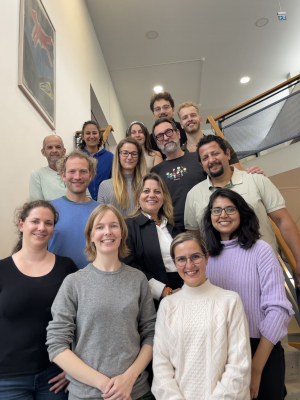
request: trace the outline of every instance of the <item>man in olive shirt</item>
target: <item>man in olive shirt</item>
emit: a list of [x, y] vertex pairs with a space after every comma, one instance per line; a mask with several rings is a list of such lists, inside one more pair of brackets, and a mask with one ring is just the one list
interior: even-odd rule
[[[189, 101], [183, 103], [178, 106], [177, 112], [180, 122], [182, 129], [184, 129], [187, 137], [187, 141], [180, 148], [185, 152], [196, 152], [196, 147], [198, 142], [202, 139], [204, 135], [201, 129], [201, 123], [203, 123], [203, 118], [199, 114], [199, 109], [198, 105], [194, 103]], [[234, 150], [228, 141], [225, 140], [225, 145], [230, 151], [230, 165], [233, 165], [236, 169], [244, 170]]]

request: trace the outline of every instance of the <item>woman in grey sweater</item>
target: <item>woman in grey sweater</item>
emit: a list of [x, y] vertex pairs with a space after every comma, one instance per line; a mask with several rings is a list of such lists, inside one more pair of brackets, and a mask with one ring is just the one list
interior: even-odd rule
[[119, 210], [124, 218], [134, 210], [134, 204], [133, 199], [138, 184], [141, 179], [147, 172], [146, 167], [145, 157], [141, 146], [136, 139], [129, 137], [119, 142], [114, 155], [112, 171], [112, 178], [101, 183], [99, 188], [97, 201], [102, 204], [112, 204]]
[[69, 400], [88, 399], [132, 400], [141, 399], [153, 399], [147, 379], [146, 367], [152, 358], [152, 349], [156, 314], [148, 282], [143, 273], [120, 262], [119, 258], [128, 255], [128, 249], [126, 245], [127, 227], [121, 215], [113, 205], [103, 205], [97, 207], [92, 213], [87, 223], [85, 231], [87, 257], [94, 262], [83, 269], [65, 279], [52, 306], [53, 319], [47, 329], [47, 342], [50, 359], [66, 371], [69, 381]]

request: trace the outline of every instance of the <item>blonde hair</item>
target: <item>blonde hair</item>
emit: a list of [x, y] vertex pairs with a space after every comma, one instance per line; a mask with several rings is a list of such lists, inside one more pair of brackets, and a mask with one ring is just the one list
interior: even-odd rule
[[121, 242], [118, 250], [118, 254], [119, 258], [123, 258], [129, 255], [130, 251], [126, 244], [126, 240], [128, 236], [128, 231], [127, 226], [121, 214], [117, 209], [117, 208], [110, 204], [101, 204], [93, 210], [87, 222], [85, 229], [85, 241], [86, 239], [85, 253], [89, 261], [94, 261], [97, 255], [97, 251], [95, 246], [91, 239], [91, 236], [94, 231], [95, 220], [101, 220], [105, 213], [110, 210], [115, 214], [117, 218], [120, 225], [121, 231]]
[[71, 158], [69, 159], [77, 158], [86, 159], [88, 163], [88, 169], [91, 174], [93, 179], [96, 174], [96, 172], [97, 160], [90, 156], [86, 153], [80, 150], [76, 149], [75, 149], [67, 155], [63, 157], [56, 162], [56, 166], [59, 174], [62, 176], [62, 172], [66, 173], [66, 164], [68, 159]]
[[133, 212], [125, 218], [134, 218], [141, 214], [143, 210], [142, 209], [139, 204], [139, 199], [144, 187], [145, 182], [148, 180], [154, 180], [158, 182], [163, 194], [163, 204], [158, 213], [160, 217], [165, 216], [170, 224], [174, 225], [172, 199], [166, 184], [163, 180], [158, 174], [154, 173], [148, 173], [141, 179], [136, 190], [134, 197], [135, 208]]
[[199, 108], [197, 104], [193, 102], [189, 101], [190, 102], [185, 102], [180, 104], [177, 109], [177, 113], [179, 118], [180, 118], [180, 113], [181, 109], [189, 107], [194, 107], [197, 111], [198, 115], [200, 115], [199, 112]]
[[146, 168], [146, 164], [144, 154], [140, 145], [137, 140], [131, 137], [129, 137], [120, 141], [117, 146], [113, 160], [112, 173], [112, 180], [114, 193], [117, 203], [121, 209], [125, 209], [129, 208], [130, 203], [127, 188], [126, 181], [122, 172], [119, 153], [124, 144], [130, 143], [135, 145], [139, 154], [138, 157], [138, 161], [134, 170], [132, 181], [132, 186], [133, 196], [135, 194], [138, 184], [141, 179], [147, 172]]

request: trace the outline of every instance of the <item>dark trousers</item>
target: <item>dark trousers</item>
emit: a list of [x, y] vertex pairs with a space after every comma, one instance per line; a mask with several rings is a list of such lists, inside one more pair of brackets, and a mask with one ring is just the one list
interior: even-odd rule
[[[262, 373], [260, 386], [258, 395], [257, 400], [283, 400], [287, 394], [284, 382], [285, 380], [285, 366], [284, 351], [281, 345], [281, 342], [278, 342], [274, 347], [267, 361]], [[256, 338], [250, 338], [251, 352], [253, 357], [260, 341], [260, 339]]]

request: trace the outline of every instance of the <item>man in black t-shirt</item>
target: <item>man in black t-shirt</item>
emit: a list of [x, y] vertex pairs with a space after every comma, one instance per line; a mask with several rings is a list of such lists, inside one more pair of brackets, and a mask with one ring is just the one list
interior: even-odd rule
[[179, 229], [184, 230], [184, 210], [187, 193], [198, 183], [206, 179], [202, 167], [199, 163], [196, 153], [183, 152], [180, 147], [180, 133], [174, 121], [171, 121], [167, 118], [159, 118], [155, 123], [153, 127], [154, 138], [160, 151], [167, 156], [165, 160], [151, 169], [151, 172], [156, 172], [166, 183], [170, 192], [174, 209], [174, 216], [175, 224]]
[[[180, 144], [183, 145], [187, 140], [186, 134], [180, 123], [175, 121], [173, 117], [175, 112], [175, 106], [174, 101], [170, 93], [166, 92], [155, 93], [151, 98], [150, 103], [150, 108], [153, 114], [155, 119], [157, 120], [161, 118], [166, 118], [172, 121], [176, 124], [176, 128], [180, 131]], [[155, 140], [153, 131], [150, 137], [151, 141], [151, 145], [154, 150], [160, 151], [164, 159], [166, 158], [165, 154], [161, 152], [161, 151]]]

